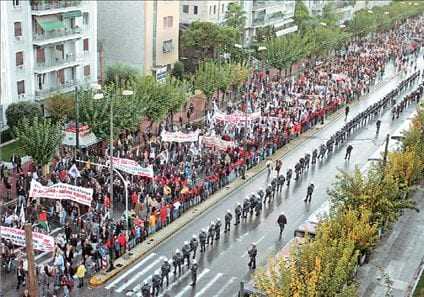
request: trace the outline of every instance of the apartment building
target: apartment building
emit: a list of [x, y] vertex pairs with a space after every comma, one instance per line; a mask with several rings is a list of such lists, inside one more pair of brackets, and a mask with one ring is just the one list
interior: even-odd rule
[[10, 1], [0, 1], [1, 41], [1, 93], [0, 104], [3, 114], [9, 104], [20, 101], [41, 101], [54, 92], [70, 92], [76, 87], [97, 81], [97, 1], [53, 0], [12, 0]]
[[171, 70], [174, 64], [178, 59], [178, 45], [180, 14], [180, 5], [179, 1], [166, 1], [157, 0], [153, 1], [98, 1], [98, 37], [104, 51], [104, 62], [105, 66], [117, 63], [123, 63], [135, 67], [143, 73], [155, 75], [157, 79], [163, 79], [167, 72]]
[[189, 24], [195, 21], [210, 22], [220, 24], [224, 22], [226, 13], [228, 9], [228, 5], [231, 3], [239, 3], [240, 1], [223, 0], [213, 1], [194, 1], [184, 0], [180, 2], [180, 24]]
[[257, 29], [262, 27], [271, 26], [275, 28], [277, 37], [297, 31], [297, 27], [294, 22], [295, 2], [297, 1], [283, 0], [250, 0], [248, 1], [242, 1], [241, 4], [246, 14], [246, 20], [245, 43], [249, 43], [253, 41]]

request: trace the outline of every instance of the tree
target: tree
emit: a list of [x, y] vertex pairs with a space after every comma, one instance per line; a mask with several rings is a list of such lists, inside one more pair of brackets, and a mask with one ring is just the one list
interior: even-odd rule
[[209, 100], [219, 87], [220, 74], [216, 63], [212, 62], [204, 62], [199, 65], [198, 69], [195, 74], [194, 79], [194, 83], [195, 89], [201, 90], [207, 98]]
[[336, 26], [339, 18], [335, 11], [335, 10], [334, 6], [332, 2], [328, 2], [324, 7], [323, 9], [322, 16], [320, 19], [320, 22], [322, 22], [326, 24], [327, 26], [332, 27]]
[[31, 120], [36, 117], [41, 117], [42, 113], [40, 108], [38, 104], [30, 101], [23, 101], [19, 102], [10, 104], [6, 110], [6, 114], [7, 124], [9, 128], [14, 129], [23, 118], [27, 118], [27, 119]]
[[239, 42], [241, 42], [243, 34], [245, 27], [246, 19], [245, 13], [243, 9], [240, 4], [236, 3], [228, 3], [228, 8], [225, 15], [225, 20], [224, 22], [225, 26], [230, 27], [236, 29], [237, 33], [237, 38]]
[[[23, 118], [22, 120], [18, 125], [15, 130], [18, 146], [21, 153], [31, 156], [36, 163], [41, 166], [47, 165], [51, 160], [62, 141], [63, 137], [62, 122], [52, 123], [50, 119], [34, 117], [33, 119]], [[47, 167], [43, 168], [46, 174]]]
[[184, 72], [184, 65], [181, 61], [177, 61], [174, 65], [172, 72], [172, 75], [176, 78], [180, 80], [184, 79], [183, 78]]
[[308, 9], [304, 3], [303, 1], [296, 1], [296, 3], [294, 17], [295, 22], [298, 27], [298, 31], [302, 34], [303, 34], [307, 31], [313, 18], [310, 15]]
[[118, 85], [122, 88], [124, 88], [140, 74], [138, 70], [126, 64], [118, 63], [111, 65], [106, 68], [106, 73], [105, 84], [109, 84], [113, 82], [118, 83]]
[[48, 112], [54, 121], [65, 121], [75, 116], [75, 103], [74, 96], [68, 94], [64, 94], [58, 93], [59, 94], [54, 94], [50, 96], [46, 99], [46, 108]]

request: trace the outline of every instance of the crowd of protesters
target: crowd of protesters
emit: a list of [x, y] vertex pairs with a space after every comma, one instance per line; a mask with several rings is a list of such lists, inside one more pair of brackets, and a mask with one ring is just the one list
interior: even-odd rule
[[[394, 65], [397, 74], [406, 74], [409, 63], [420, 55], [421, 44], [413, 39], [423, 29], [424, 17], [412, 19], [388, 32], [378, 33], [373, 36], [351, 42], [340, 52], [319, 63], [308, 63], [298, 78], [272, 77], [265, 72], [254, 72], [243, 87], [241, 102], [222, 107], [216, 97], [213, 106], [205, 110], [205, 122], [203, 126], [188, 123], [179, 127], [184, 133], [200, 128], [203, 135], [213, 135], [237, 144], [225, 150], [206, 149], [197, 143], [176, 143], [162, 142], [159, 136], [162, 131], [176, 129], [175, 125], [169, 121], [162, 123], [155, 133], [150, 129], [137, 133], [122, 133], [114, 144], [116, 157], [135, 160], [143, 166], [154, 166], [154, 179], [122, 174], [129, 184], [130, 221], [127, 239], [125, 216], [113, 216], [112, 208], [121, 209], [125, 202], [124, 184], [117, 175], [113, 177], [113, 202], [109, 193], [109, 169], [96, 164], [107, 164], [108, 151], [99, 147], [86, 150], [76, 157], [73, 151], [63, 149], [53, 162], [49, 175], [43, 174], [41, 168], [35, 168], [29, 172], [24, 172], [19, 164], [19, 176], [16, 181], [17, 202], [14, 206], [3, 210], [1, 221], [2, 225], [17, 227], [22, 227], [23, 222], [31, 222], [41, 232], [50, 233], [52, 223], [63, 227], [63, 235], [56, 238], [56, 247], [51, 262], [38, 268], [42, 296], [50, 296], [51, 292], [57, 293], [62, 289], [65, 296], [69, 296], [76, 279], [79, 286], [83, 286], [85, 273], [113, 269], [113, 261], [160, 229], [171, 223], [190, 207], [203, 201], [238, 177], [244, 178], [246, 171], [268, 157], [303, 132], [324, 121], [327, 116], [369, 92], [372, 85], [383, 77], [387, 65]], [[92, 207], [83, 206], [71, 201], [44, 199], [34, 199], [28, 196], [31, 180], [36, 180], [45, 186], [61, 182], [94, 189]], [[214, 114], [221, 107], [228, 113], [240, 111], [249, 114], [260, 110], [261, 118], [236, 124], [214, 120]], [[27, 265], [22, 259], [16, 266], [17, 290], [25, 281]], [[4, 242], [1, 252], [9, 259], [16, 248], [9, 242]], [[78, 174], [70, 174], [69, 169], [76, 164], [78, 168]], [[8, 182], [6, 170], [2, 169], [2, 180]]]

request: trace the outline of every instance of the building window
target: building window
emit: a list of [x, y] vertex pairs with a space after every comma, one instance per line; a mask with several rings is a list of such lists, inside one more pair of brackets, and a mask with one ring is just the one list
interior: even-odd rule
[[19, 81], [17, 83], [17, 91], [18, 95], [21, 95], [25, 94], [25, 81], [23, 80]]
[[90, 76], [90, 65], [85, 65], [84, 68], [84, 77], [86, 78]]
[[89, 40], [90, 39], [87, 38], [83, 39], [83, 51], [85, 51], [85, 52], [89, 51]]
[[45, 49], [40, 47], [39, 46], [36, 50], [36, 62], [39, 64], [45, 63]]
[[169, 40], [167, 40], [163, 42], [163, 53], [168, 53], [172, 52], [174, 47], [173, 46], [173, 40], [171, 39]]
[[24, 62], [24, 58], [22, 50], [21, 52], [16, 52], [16, 66], [23, 66]]
[[84, 25], [88, 25], [89, 23], [89, 14], [88, 12], [84, 12], [83, 15], [83, 23]]
[[20, 7], [20, 0], [13, 0], [13, 6], [16, 7]]
[[196, 15], [198, 14], [198, 6], [193, 6], [193, 14]]
[[15, 21], [14, 26], [15, 37], [21, 37], [22, 35], [22, 27], [21, 22], [16, 22]]
[[173, 25], [173, 16], [166, 16], [168, 17], [164, 17], [163, 20], [163, 24], [164, 28], [171, 28]]
[[213, 14], [212, 13], [212, 6], [209, 6], [209, 15]]
[[189, 12], [189, 5], [183, 5], [183, 13], [184, 13], [188, 14]]
[[213, 13], [215, 16], [216, 12], [216, 5], [214, 5], [213, 8]]
[[223, 3], [221, 7], [221, 11], [223, 14], [225, 10], [225, 6]]

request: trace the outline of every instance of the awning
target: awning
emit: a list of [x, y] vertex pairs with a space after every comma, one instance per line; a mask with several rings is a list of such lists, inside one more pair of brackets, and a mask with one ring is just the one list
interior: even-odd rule
[[55, 30], [62, 29], [65, 27], [63, 23], [59, 21], [47, 21], [40, 18], [37, 18], [37, 21], [44, 31], [51, 31]]
[[80, 17], [82, 14], [80, 10], [75, 10], [77, 11], [72, 11], [64, 13], [63, 16], [65, 18]]

